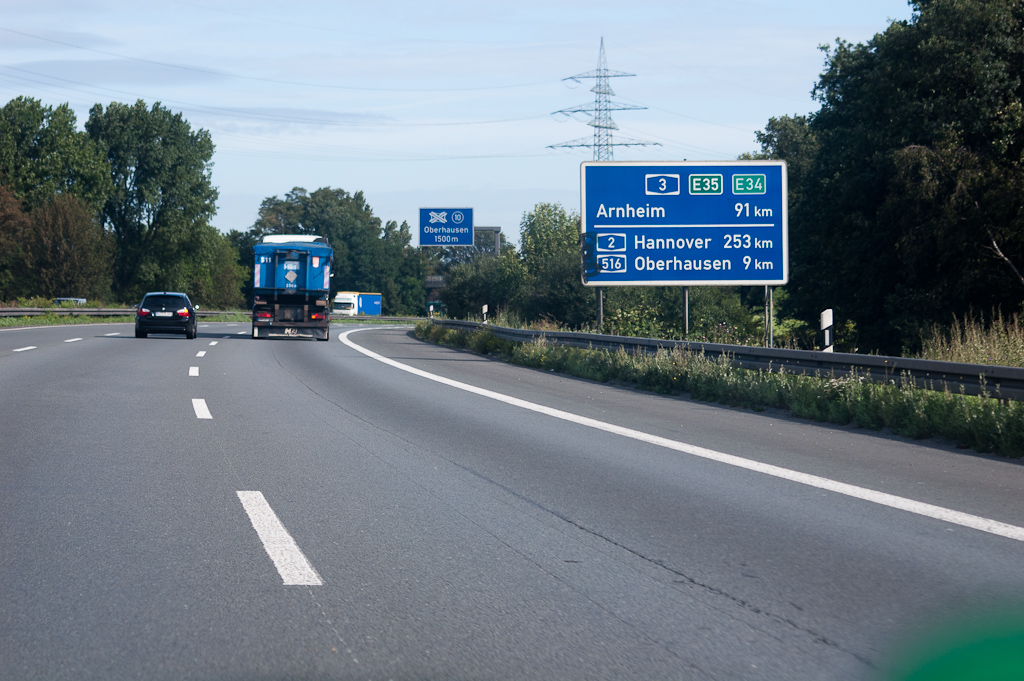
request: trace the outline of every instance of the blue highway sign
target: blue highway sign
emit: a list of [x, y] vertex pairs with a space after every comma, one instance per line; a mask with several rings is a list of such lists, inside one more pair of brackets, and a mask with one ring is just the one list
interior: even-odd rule
[[779, 161], [735, 161], [731, 162], [584, 162], [581, 167], [582, 217], [581, 222], [582, 280], [588, 286], [645, 285], [782, 285], [788, 282], [788, 224], [786, 163]]
[[420, 246], [473, 246], [473, 208], [420, 208]]

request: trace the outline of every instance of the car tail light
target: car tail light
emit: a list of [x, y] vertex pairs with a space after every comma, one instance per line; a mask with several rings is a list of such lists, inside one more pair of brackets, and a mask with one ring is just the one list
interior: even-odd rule
[[149, 310], [145, 308], [139, 308], [137, 312], [137, 315], [141, 317], [147, 316], [150, 314], [150, 310]]
[[183, 308], [178, 310], [177, 309], [176, 314], [180, 317], [189, 317], [189, 312], [187, 308]]
[[270, 319], [272, 314], [268, 311], [262, 311], [256, 313], [256, 317], [259, 319]]

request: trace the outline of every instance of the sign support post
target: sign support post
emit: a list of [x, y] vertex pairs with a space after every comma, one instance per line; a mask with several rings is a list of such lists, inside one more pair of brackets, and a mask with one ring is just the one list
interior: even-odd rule
[[689, 330], [689, 286], [683, 286], [683, 305], [684, 327], [684, 340], [688, 340]]

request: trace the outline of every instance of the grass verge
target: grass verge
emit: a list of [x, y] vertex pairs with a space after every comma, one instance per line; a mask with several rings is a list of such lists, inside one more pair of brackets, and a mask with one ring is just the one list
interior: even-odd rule
[[755, 371], [732, 366], [727, 359], [713, 360], [700, 353], [681, 350], [661, 350], [654, 354], [574, 348], [538, 341], [528, 343], [500, 340], [489, 331], [449, 330], [425, 321], [416, 324], [416, 336], [433, 342], [502, 357], [511, 363], [561, 372], [591, 380], [622, 382], [662, 394], [690, 394], [694, 399], [756, 410], [782, 408], [801, 418], [878, 430], [888, 428], [897, 435], [917, 439], [940, 437], [980, 452], [991, 452], [1013, 458], [1024, 456], [1024, 403], [987, 396], [977, 397], [943, 391], [922, 390], [905, 381], [877, 383], [856, 377], [806, 376], [775, 371]]

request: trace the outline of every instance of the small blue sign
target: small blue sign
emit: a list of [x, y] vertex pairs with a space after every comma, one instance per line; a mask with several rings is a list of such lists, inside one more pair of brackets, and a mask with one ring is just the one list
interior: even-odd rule
[[420, 246], [473, 246], [473, 208], [420, 208]]
[[586, 162], [581, 165], [582, 216], [581, 223], [582, 279], [586, 286], [639, 285], [782, 285], [788, 282], [788, 217], [786, 164], [781, 161], [738, 161], [730, 162]]

